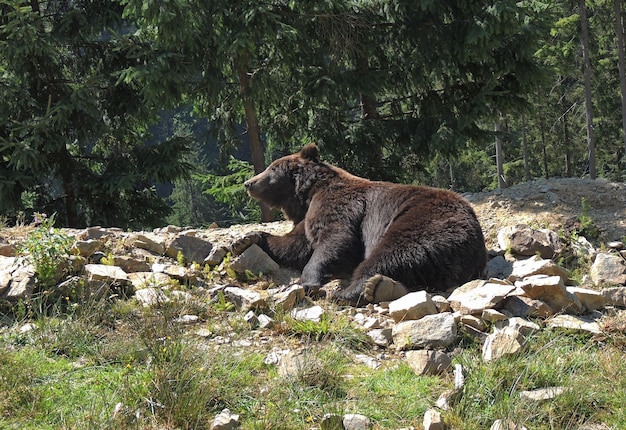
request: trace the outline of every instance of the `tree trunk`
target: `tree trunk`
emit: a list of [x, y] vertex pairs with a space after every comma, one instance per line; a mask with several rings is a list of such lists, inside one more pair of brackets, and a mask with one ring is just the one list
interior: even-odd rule
[[579, 4], [581, 23], [581, 37], [583, 56], [584, 69], [585, 91], [586, 118], [587, 138], [587, 142], [589, 162], [589, 173], [592, 180], [597, 178], [596, 170], [595, 149], [593, 112], [591, 88], [591, 69], [589, 49], [589, 34], [587, 12], [585, 0], [579, 0]]
[[[361, 121], [375, 120], [379, 119], [380, 116], [377, 110], [377, 103], [375, 99], [366, 93], [361, 92], [359, 95], [360, 100], [361, 116]], [[384, 172], [385, 170], [382, 163], [383, 155], [383, 150], [382, 145], [376, 145], [372, 148], [373, 154], [373, 160], [372, 158], [373, 165], [372, 170], [379, 172]], [[369, 64], [367, 56], [363, 54], [358, 54], [356, 62], [357, 64], [357, 70], [365, 76], [366, 76], [369, 71]]]
[[542, 118], [540, 114], [539, 124], [541, 137], [541, 142], [543, 159], [544, 175], [547, 180], [549, 177], [549, 168], [548, 163], [547, 150], [546, 145], [547, 145], [545, 133], [545, 126]]
[[502, 142], [500, 133], [502, 126], [502, 119], [501, 114], [495, 124], [495, 130], [496, 134], [495, 139], [496, 161], [497, 172], [498, 180], [498, 188], [501, 189], [506, 188], [506, 182], [504, 178], [503, 165], [503, 161]]
[[[253, 167], [255, 174], [261, 173], [265, 168], [264, 153], [260, 135], [260, 130], [256, 111], [253, 100], [250, 96], [250, 76], [248, 72], [248, 54], [242, 54], [237, 59], [236, 67], [238, 75], [240, 95], [241, 95], [246, 119], [247, 131], [250, 147]], [[260, 202], [261, 214], [261, 221], [266, 222], [274, 220], [270, 209], [266, 204]]]
[[74, 173], [72, 158], [65, 146], [56, 154], [59, 170], [59, 175], [61, 178], [64, 195], [65, 218], [64, 225], [71, 228], [77, 228], [81, 227], [78, 213], [75, 192]]
[[522, 114], [521, 120], [522, 124], [522, 144], [523, 158], [525, 177], [525, 181], [530, 181], [529, 153], [528, 148], [526, 133], [526, 120], [525, 115]]
[[565, 97], [567, 89], [563, 85], [563, 95], [561, 99], [562, 103], [562, 108], [563, 112], [561, 117], [563, 134], [563, 142], [564, 148], [563, 148], [565, 167], [565, 177], [572, 177], [571, 148], [571, 141], [570, 137], [569, 130], [568, 116], [569, 106]]
[[625, 52], [626, 48], [624, 38], [624, 29], [622, 19], [622, 15], [621, 4], [623, 0], [614, 0], [615, 27], [617, 38], [617, 46], [619, 65], [619, 75], [621, 94], [622, 119], [624, 150], [624, 163], [626, 163], [626, 65]]

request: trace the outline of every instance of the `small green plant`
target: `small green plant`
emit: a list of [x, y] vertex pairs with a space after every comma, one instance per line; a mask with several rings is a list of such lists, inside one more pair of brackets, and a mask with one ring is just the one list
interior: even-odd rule
[[589, 213], [591, 208], [585, 197], [581, 197], [581, 213], [578, 218], [580, 225], [578, 231], [579, 234], [588, 238], [592, 239], [596, 239], [600, 236], [600, 232]]
[[114, 266], [115, 264], [114, 260], [114, 256], [110, 252], [106, 257], [102, 257], [100, 261], [101, 264], [105, 265]]
[[226, 300], [224, 293], [222, 291], [218, 291], [218, 300], [213, 306], [215, 310], [223, 312], [229, 312], [233, 310], [234, 308], [234, 304]]
[[186, 263], [184, 255], [181, 251], [178, 251], [177, 256], [177, 264], [183, 267], [187, 264]]
[[35, 213], [33, 223], [35, 227], [28, 235], [20, 249], [20, 253], [27, 256], [32, 262], [35, 268], [36, 276], [39, 285], [42, 290], [46, 290], [54, 286], [63, 274], [69, 256], [69, 252], [73, 242], [73, 238], [54, 227], [55, 214], [49, 217], [43, 213]]

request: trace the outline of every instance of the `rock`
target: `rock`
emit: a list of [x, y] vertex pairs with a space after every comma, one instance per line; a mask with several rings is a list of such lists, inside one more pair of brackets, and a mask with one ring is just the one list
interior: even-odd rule
[[363, 415], [357, 414], [347, 414], [343, 416], [342, 422], [344, 430], [369, 430], [372, 426], [371, 420], [367, 417]]
[[592, 316], [558, 315], [548, 320], [546, 324], [548, 328], [561, 328], [584, 331], [593, 334], [601, 334], [602, 331], [596, 319]]
[[448, 300], [452, 309], [463, 314], [482, 314], [483, 310], [494, 307], [515, 288], [512, 284], [479, 280], [469, 282], [454, 290], [448, 298]]
[[498, 243], [501, 249], [523, 256], [530, 256], [538, 254], [543, 258], [551, 258], [562, 252], [562, 247], [557, 233], [547, 229], [534, 229], [524, 224], [519, 224], [514, 226], [502, 228], [498, 233]]
[[99, 297], [107, 293], [111, 285], [127, 285], [131, 283], [127, 275], [120, 267], [100, 264], [88, 264], [84, 266], [84, 272], [92, 294]]
[[187, 235], [178, 235], [167, 247], [166, 254], [177, 261], [180, 253], [184, 259], [185, 263], [189, 264], [193, 262], [199, 264], [203, 263], [205, 259], [212, 250], [213, 246], [209, 241], [198, 237]]
[[527, 428], [523, 426], [519, 426], [513, 422], [509, 420], [503, 420], [499, 419], [494, 421], [494, 422], [490, 428], [490, 430], [527, 430]]
[[407, 351], [405, 357], [405, 362], [418, 376], [427, 375], [438, 375], [446, 371], [451, 365], [451, 358], [444, 352], [429, 350], [415, 350], [411, 351]]
[[242, 274], [246, 273], [248, 271], [254, 274], [264, 273], [265, 274], [277, 272], [280, 268], [277, 263], [273, 260], [256, 244], [252, 244], [242, 253], [233, 259], [229, 267], [236, 272]]
[[254, 291], [244, 289], [237, 287], [227, 287], [222, 290], [226, 299], [226, 300], [234, 304], [237, 309], [246, 312], [252, 309], [257, 309], [265, 306], [265, 301], [260, 294]]
[[324, 309], [319, 306], [314, 306], [306, 308], [300, 309], [295, 309], [290, 313], [291, 317], [297, 320], [302, 321], [307, 321], [320, 322], [324, 313]]
[[73, 254], [77, 254], [84, 257], [88, 258], [102, 247], [103, 243], [98, 240], [91, 239], [87, 240], [79, 240], [75, 241], [72, 247], [70, 252]]
[[624, 249], [625, 246], [623, 242], [619, 241], [612, 241], [607, 243], [607, 247], [610, 249], [620, 250]]
[[252, 328], [255, 328], [258, 324], [258, 318], [254, 312], [255, 311], [250, 310], [249, 312], [244, 315], [244, 321], [249, 324]]
[[545, 303], [541, 301], [522, 296], [518, 296], [509, 296], [502, 301], [498, 307], [499, 310], [512, 316], [521, 317], [541, 317], [543, 318], [551, 316], [555, 313], [552, 308]]
[[166, 239], [159, 235], [151, 233], [138, 233], [132, 237], [131, 240], [135, 247], [147, 250], [155, 254], [159, 255], [163, 255], [165, 252], [165, 247]]
[[566, 289], [562, 278], [558, 276], [535, 275], [527, 277], [524, 280], [515, 282], [516, 287], [520, 288], [524, 291], [524, 295], [532, 299], [540, 300], [548, 305], [554, 313], [562, 312], [575, 313], [580, 313], [583, 309], [581, 302], [574, 294], [569, 293]]
[[230, 410], [226, 408], [221, 411], [214, 419], [211, 423], [209, 429], [212, 430], [229, 430], [238, 428], [240, 425], [239, 419], [239, 415], [231, 414]]
[[496, 323], [496, 322], [508, 319], [508, 317], [504, 314], [494, 309], [486, 309], [482, 312], [481, 317], [481, 319], [488, 322], [492, 323]]
[[418, 320], [424, 316], [438, 313], [438, 309], [432, 300], [430, 295], [425, 291], [419, 291], [407, 294], [400, 298], [389, 303], [389, 315], [397, 322], [408, 320]]
[[533, 335], [541, 330], [540, 326], [533, 322], [524, 319], [519, 317], [513, 317], [504, 321], [497, 322], [494, 326], [496, 331], [504, 331], [507, 327], [515, 330], [523, 336], [526, 337]]
[[601, 293], [605, 300], [606, 305], [621, 307], [626, 307], [626, 287], [615, 287], [613, 288], [606, 288], [601, 290]]
[[157, 273], [164, 274], [174, 279], [176, 279], [185, 283], [195, 283], [197, 279], [198, 272], [192, 269], [188, 268], [175, 264], [170, 264], [156, 263], [152, 265], [152, 272]]
[[507, 261], [503, 256], [498, 255], [488, 261], [485, 270], [485, 277], [488, 279], [494, 278], [499, 279], [507, 279], [511, 275], [513, 268], [512, 262]]
[[381, 322], [379, 318], [363, 315], [365, 314], [359, 312], [359, 313], [355, 314], [353, 319], [356, 322], [366, 330], [370, 330], [374, 329], [381, 328]]
[[430, 408], [425, 412], [423, 420], [423, 424], [424, 430], [444, 430], [445, 427], [440, 412], [433, 408]]
[[431, 297], [431, 299], [435, 305], [439, 313], [448, 312], [451, 310], [451, 307], [448, 300], [444, 297], [440, 295], [435, 295]]
[[506, 327], [502, 330], [499, 330], [489, 335], [484, 344], [482, 350], [483, 359], [486, 361], [493, 361], [505, 356], [515, 355], [523, 349], [523, 336], [514, 328]]
[[294, 306], [305, 298], [305, 291], [303, 287], [295, 283], [294, 285], [284, 288], [268, 290], [268, 294], [269, 298], [275, 302], [275, 304], [282, 307], [283, 311], [290, 311]]
[[367, 332], [367, 335], [372, 339], [375, 344], [379, 346], [386, 347], [391, 343], [393, 339], [392, 334], [392, 328], [381, 328], [379, 329], [373, 329]]
[[124, 256], [113, 256], [113, 265], [118, 266], [128, 274], [138, 272], [146, 272], [150, 271], [151, 267], [149, 263], [146, 260], [132, 257], [133, 256], [122, 255]]
[[539, 402], [553, 399], [558, 396], [565, 392], [566, 388], [564, 387], [548, 387], [529, 391], [524, 391], [520, 392], [520, 399], [530, 401]]
[[270, 317], [264, 314], [259, 314], [258, 317], [258, 327], [262, 329], [269, 328], [273, 327], [274, 323], [274, 320]]
[[533, 275], [560, 276], [564, 283], [565, 283], [569, 277], [569, 271], [559, 266], [551, 260], [543, 259], [537, 255], [524, 260], [518, 260], [513, 263], [513, 270], [507, 279], [512, 282], [518, 281]]
[[483, 320], [473, 315], [462, 315], [459, 322], [465, 325], [473, 328], [481, 332], [486, 330], [486, 326]]
[[572, 249], [574, 254], [579, 257], [587, 257], [592, 260], [595, 258], [597, 253], [593, 245], [583, 236], [579, 236], [575, 240], [571, 242]]
[[137, 301], [145, 307], [150, 307], [155, 306], [161, 303], [167, 303], [171, 301], [163, 292], [160, 288], [148, 287], [139, 290], [135, 292], [135, 297]]
[[590, 271], [590, 275], [593, 282], [596, 286], [613, 285], [622, 285], [626, 284], [626, 265], [623, 258], [615, 254], [603, 253], [599, 253], [596, 257]]
[[442, 313], [434, 315], [428, 315], [418, 320], [403, 321], [395, 325], [392, 330], [392, 334], [395, 346], [399, 350], [444, 348], [450, 345], [456, 340], [457, 330], [456, 322], [452, 313]]
[[203, 263], [212, 266], [218, 265], [222, 262], [228, 251], [225, 247], [213, 247], [205, 259], [204, 259]]
[[569, 294], [573, 294], [580, 302], [585, 310], [588, 312], [601, 309], [605, 307], [606, 303], [606, 299], [602, 293], [602, 292], [585, 288], [576, 287], [572, 286], [566, 286], [566, 289]]
[[1, 277], [5, 279], [0, 282], [6, 285], [4, 288], [5, 290], [0, 297], [2, 299], [10, 301], [15, 301], [31, 297], [34, 291], [36, 282], [35, 269], [33, 265], [23, 258], [19, 257], [8, 257], [10, 258], [14, 258], [14, 264], [9, 272], [10, 276], [10, 281], [6, 283], [6, 274]]

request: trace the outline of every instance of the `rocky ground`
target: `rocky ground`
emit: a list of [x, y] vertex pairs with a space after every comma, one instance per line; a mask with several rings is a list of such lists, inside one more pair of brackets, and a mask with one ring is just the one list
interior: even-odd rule
[[[601, 179], [595, 180], [572, 178], [554, 178], [549, 180], [540, 179], [520, 184], [501, 190], [465, 195], [474, 206], [483, 228], [488, 245], [494, 246], [497, 232], [503, 226], [519, 223], [526, 223], [536, 227], [546, 227], [555, 230], [572, 230], [581, 215], [587, 215], [600, 230], [600, 240], [606, 242], [620, 240], [626, 237], [626, 184], [609, 182]], [[583, 210], [583, 198], [587, 207]]]
[[[492, 279], [469, 283], [448, 295], [431, 296], [423, 292], [404, 297], [391, 303], [348, 312], [355, 324], [367, 332], [375, 346], [374, 354], [354, 358], [379, 367], [382, 360], [406, 360], [417, 374], [450, 372], [451, 359], [443, 350], [455, 344], [461, 331], [483, 342], [483, 359], [489, 361], [523, 350], [528, 333], [552, 327], [568, 327], [601, 336], [606, 327], [606, 309], [615, 318], [615, 309], [626, 308], [626, 253], [623, 249], [626, 238], [626, 184], [576, 179], [533, 180], [504, 190], [466, 195], [474, 206], [483, 228], [492, 257], [489, 268]], [[279, 267], [254, 245], [237, 258], [227, 257], [228, 245], [250, 231], [263, 229], [280, 235], [291, 229], [290, 222], [277, 222], [261, 225], [246, 225], [198, 230], [169, 227], [149, 232], [123, 232], [118, 229], [95, 228], [65, 231], [75, 238], [71, 275], [61, 280], [60, 288], [69, 288], [83, 281], [97, 294], [113, 285], [126, 286], [135, 292], [133, 297], [146, 307], [167, 299], [228, 300], [242, 313], [254, 330], [273, 325], [272, 310], [278, 306], [296, 319], [318, 321], [330, 308], [325, 301], [313, 302], [305, 300], [303, 288], [292, 284], [298, 274]], [[568, 271], [554, 262], [552, 250], [540, 257], [534, 250], [524, 256], [504, 256], [498, 243], [498, 234], [503, 228], [523, 223], [532, 226], [523, 233], [534, 241], [541, 241], [542, 228], [553, 230], [550, 242], [557, 236], [567, 239], [578, 238], [583, 223], [597, 234], [582, 252], [591, 265], [588, 280], [582, 289], [572, 284]], [[28, 229], [0, 228], [0, 298], [9, 301], [27, 297], [36, 287], [34, 271], [16, 252]], [[424, 419], [424, 428], [437, 428], [437, 410], [445, 409], [461, 389], [463, 369], [455, 369], [460, 381], [456, 391], [442, 396], [433, 410]], [[299, 358], [300, 351], [293, 349], [284, 353], [271, 352], [267, 358], [288, 370]], [[201, 333], [203, 323], [194, 315], [187, 315], [180, 321], [191, 325], [190, 332]], [[197, 286], [195, 299], [188, 291], [176, 291], [172, 282]], [[269, 279], [256, 280], [254, 273], [274, 273]], [[548, 387], [549, 395], [556, 395], [562, 387]], [[541, 318], [541, 325], [527, 321], [526, 317]], [[507, 250], [515, 252], [516, 245], [507, 244]]]

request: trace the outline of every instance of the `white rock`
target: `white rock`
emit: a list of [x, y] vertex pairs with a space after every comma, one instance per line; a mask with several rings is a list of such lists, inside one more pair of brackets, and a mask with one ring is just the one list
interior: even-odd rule
[[499, 283], [481, 280], [476, 280], [467, 283], [456, 289], [452, 293], [448, 298], [449, 303], [453, 310], [466, 314], [482, 314], [483, 310], [494, 307], [508, 295], [515, 288], [513, 285], [505, 283]]
[[291, 317], [297, 320], [302, 321], [307, 321], [320, 322], [324, 313], [324, 309], [319, 306], [311, 306], [313, 307], [292, 310]]
[[444, 348], [450, 345], [456, 340], [457, 328], [454, 316], [450, 313], [441, 313], [443, 314], [428, 315], [418, 320], [404, 321], [395, 325], [392, 330], [392, 334], [396, 348], [399, 350], [418, 349], [433, 348]]
[[513, 270], [507, 279], [512, 282], [526, 278], [530, 276], [537, 275], [558, 276], [562, 278], [563, 282], [566, 282], [569, 277], [569, 271], [559, 266], [551, 260], [543, 259], [537, 255], [524, 260], [518, 260], [513, 263]]
[[593, 334], [601, 334], [602, 331], [597, 321], [593, 318], [584, 316], [564, 315], [558, 315], [547, 321], [547, 327], [552, 328], [561, 328], [584, 331]]
[[445, 352], [430, 350], [413, 350], [406, 352], [405, 359], [406, 364], [419, 376], [424, 375], [439, 375], [451, 367], [451, 359]]
[[565, 387], [548, 387], [529, 391], [524, 391], [520, 392], [520, 397], [524, 400], [539, 402], [547, 400], [553, 399], [558, 396], [565, 392]]
[[483, 346], [482, 351], [483, 359], [488, 362], [491, 361], [496, 360], [504, 356], [515, 355], [523, 349], [523, 345], [520, 339], [522, 336], [516, 329], [507, 327], [502, 330], [494, 332], [488, 336]]
[[214, 419], [210, 425], [209, 430], [231, 430], [236, 428], [240, 426], [239, 415], [235, 414], [231, 414], [230, 409], [223, 409]]
[[626, 284], [626, 264], [621, 256], [615, 254], [603, 253], [599, 253], [596, 258], [591, 268], [590, 273], [591, 278], [595, 285], [602, 286], [606, 284], [611, 285], [622, 285]]
[[359, 414], [347, 414], [343, 416], [342, 422], [344, 430], [369, 430], [372, 426], [371, 420], [367, 417], [363, 415]]
[[601, 291], [594, 290], [572, 286], [566, 286], [567, 292], [577, 297], [586, 311], [592, 311], [601, 309], [606, 306], [606, 299]]
[[247, 270], [254, 274], [263, 273], [265, 274], [277, 272], [280, 268], [278, 264], [273, 260], [256, 244], [253, 244], [246, 249], [243, 253], [233, 259], [229, 267], [238, 273], [245, 273]]
[[444, 430], [444, 424], [440, 412], [433, 408], [431, 408], [426, 411], [424, 416], [423, 423], [424, 430]]
[[393, 318], [395, 322], [410, 320], [418, 320], [424, 316], [438, 313], [438, 310], [431, 298], [430, 294], [425, 291], [420, 291], [407, 294], [400, 298], [389, 303], [389, 315]]
[[367, 334], [373, 341], [376, 345], [386, 347], [392, 342], [392, 328], [381, 328], [379, 329], [373, 329], [367, 332]]

